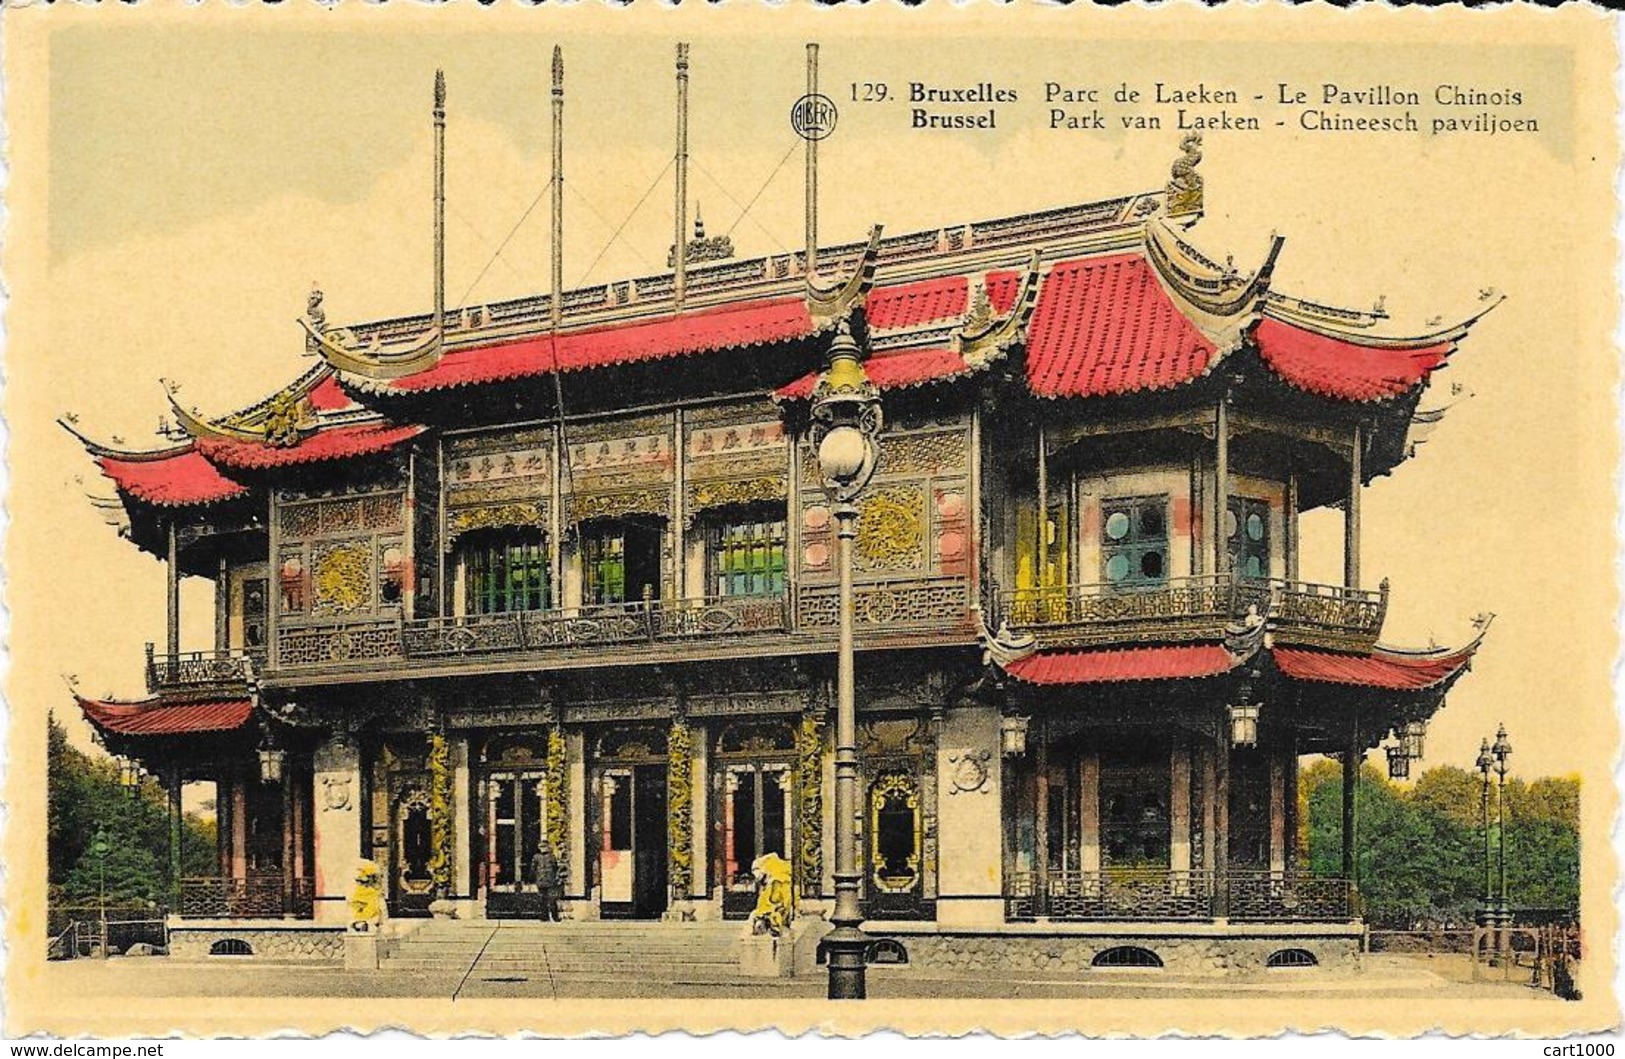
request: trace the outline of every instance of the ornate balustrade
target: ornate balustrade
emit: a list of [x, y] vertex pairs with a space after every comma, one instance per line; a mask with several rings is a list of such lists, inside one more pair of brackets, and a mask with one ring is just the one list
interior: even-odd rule
[[1349, 879], [1280, 873], [1232, 871], [1221, 877], [1209, 871], [1125, 870], [1048, 872], [1041, 885], [1037, 872], [1018, 872], [1007, 875], [1005, 892], [1006, 916], [1008, 920], [1098, 921], [1105, 920], [1205, 920], [1218, 915], [1218, 897], [1222, 888], [1228, 920], [1240, 922], [1345, 922], [1359, 917], [1358, 891]]
[[[277, 630], [277, 669], [299, 668], [341, 664], [465, 658], [513, 652], [644, 644], [671, 646], [740, 637], [803, 634], [816, 638], [832, 637], [839, 621], [836, 585], [804, 585], [775, 594], [644, 601], [616, 605], [411, 620], [390, 617], [355, 621], [285, 624]], [[974, 631], [971, 583], [960, 577], [931, 577], [859, 583], [855, 589], [855, 611], [860, 629], [918, 635], [937, 632], [967, 637]]]
[[1251, 611], [1268, 621], [1280, 640], [1354, 649], [1370, 648], [1380, 633], [1386, 612], [1387, 584], [1375, 591], [1276, 579], [1247, 579], [1225, 574], [1171, 578], [1151, 585], [1130, 587], [1098, 583], [1027, 589], [997, 593], [989, 611], [1014, 628], [1040, 632], [1045, 643], [1084, 646], [1129, 640], [1219, 638], [1230, 623], [1247, 618]]
[[281, 874], [259, 874], [243, 877], [203, 877], [183, 878], [180, 883], [179, 915], [183, 918], [312, 918], [314, 902], [314, 880], [307, 877], [285, 880]]
[[[857, 625], [893, 629], [928, 628], [949, 631], [967, 627], [972, 618], [970, 582], [961, 577], [924, 577], [859, 583], [854, 585], [854, 610]], [[838, 587], [834, 584], [802, 584], [797, 588], [795, 611], [797, 629], [805, 631], [826, 631], [836, 629], [839, 619]]]
[[1233, 872], [1227, 879], [1228, 915], [1232, 921], [1301, 921], [1334, 922], [1356, 919], [1359, 914], [1358, 892], [1353, 882], [1345, 878], [1262, 872]]
[[146, 676], [148, 691], [179, 690], [225, 685], [241, 688], [250, 683], [255, 671], [255, 664], [249, 655], [241, 651], [221, 650], [195, 651], [176, 654], [156, 654], [153, 643], [146, 644]]
[[1125, 870], [1086, 872], [1047, 872], [1042, 889], [1036, 872], [1014, 873], [1008, 877], [1006, 891], [1006, 915], [1013, 920], [1044, 918], [1055, 920], [1183, 920], [1211, 918], [1214, 888], [1212, 873], [1195, 871]]

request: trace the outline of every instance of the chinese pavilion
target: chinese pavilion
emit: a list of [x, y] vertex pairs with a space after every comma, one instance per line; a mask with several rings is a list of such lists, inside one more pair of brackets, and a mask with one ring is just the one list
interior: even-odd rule
[[[1260, 965], [1289, 942], [1318, 959], [1351, 951], [1359, 931], [1353, 782], [1360, 761], [1387, 739], [1396, 769], [1420, 752], [1422, 729], [1477, 648], [1405, 650], [1380, 643], [1389, 588], [1360, 566], [1361, 491], [1407, 459], [1436, 415], [1418, 403], [1476, 317], [1424, 335], [1392, 335], [1385, 313], [1330, 307], [1274, 289], [1279, 238], [1250, 272], [1206, 257], [1187, 238], [1203, 206], [1190, 143], [1168, 189], [817, 250], [815, 275], [800, 254], [735, 260], [724, 247], [670, 273], [484, 306], [333, 327], [313, 294], [303, 344], [317, 365], [257, 405], [218, 416], [176, 406], [183, 431], [148, 452], [84, 444], [117, 493], [125, 536], [168, 567], [168, 642], [148, 649], [145, 698], [78, 703], [110, 752], [134, 758], [168, 784], [178, 819], [182, 783], [213, 782], [221, 821], [217, 875], [180, 882], [176, 914], [342, 922], [357, 858], [381, 864], [391, 915], [422, 916], [437, 899], [466, 916], [526, 917], [538, 907], [528, 868], [541, 843], [556, 850], [574, 918], [742, 918], [754, 902], [750, 864], [766, 852], [788, 859], [805, 913], [832, 893], [832, 690], [837, 612], [830, 505], [807, 441], [808, 403], [829, 342], [843, 328], [860, 343], [885, 407], [879, 471], [860, 499], [855, 593], [865, 909], [875, 933], [895, 935], [922, 959], [949, 958], [958, 937], [1066, 935], [1100, 961], [1162, 959], [1191, 939], [1224, 939]], [[1342, 876], [1310, 877], [1299, 860], [1296, 772], [1303, 754], [1340, 755], [1345, 775]], [[1325, 506], [1343, 510], [1345, 563], [1341, 584], [1299, 579], [1299, 518]], [[215, 583], [215, 642], [200, 650], [178, 642], [180, 578]]]

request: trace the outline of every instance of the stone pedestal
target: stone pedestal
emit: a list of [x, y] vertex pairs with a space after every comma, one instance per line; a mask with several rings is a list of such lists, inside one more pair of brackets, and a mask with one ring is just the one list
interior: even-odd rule
[[1004, 919], [1002, 867], [1001, 772], [999, 714], [995, 707], [976, 705], [953, 708], [945, 713], [940, 732], [937, 758], [938, 886], [937, 921], [944, 926], [965, 927], [998, 926]]
[[793, 932], [779, 937], [765, 934], [744, 936], [740, 943], [740, 973], [748, 977], [780, 978], [793, 976], [795, 966], [796, 940]]
[[360, 802], [362, 788], [360, 751], [354, 743], [340, 738], [330, 738], [316, 748], [313, 759], [314, 823], [314, 884], [316, 897], [314, 915], [318, 923], [347, 923], [349, 919], [348, 898], [353, 885], [357, 861], [361, 854]]
[[345, 935], [344, 948], [344, 966], [346, 970], [378, 970], [380, 963], [379, 944], [380, 940], [377, 932], [361, 933], [352, 932]]

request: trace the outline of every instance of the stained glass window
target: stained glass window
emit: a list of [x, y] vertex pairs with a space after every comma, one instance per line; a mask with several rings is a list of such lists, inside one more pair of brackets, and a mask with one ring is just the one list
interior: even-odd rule
[[1229, 500], [1226, 528], [1232, 567], [1240, 577], [1264, 579], [1270, 576], [1270, 555], [1269, 538], [1270, 510], [1267, 502], [1248, 498], [1234, 497]]
[[549, 577], [550, 560], [544, 534], [539, 531], [515, 531], [493, 534], [470, 535], [464, 546], [468, 591], [468, 612], [480, 614], [547, 609], [551, 604]]
[[709, 564], [711, 592], [719, 596], [774, 595], [782, 593], [786, 581], [787, 549], [786, 521], [781, 518], [776, 520], [746, 521], [721, 523], [711, 528], [709, 540]]
[[1164, 584], [1168, 577], [1168, 497], [1160, 496], [1106, 500], [1102, 506], [1101, 550], [1104, 580], [1110, 585], [1129, 588]]

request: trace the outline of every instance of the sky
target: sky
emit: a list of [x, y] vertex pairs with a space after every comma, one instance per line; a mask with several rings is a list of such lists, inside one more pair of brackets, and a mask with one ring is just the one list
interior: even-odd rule
[[[840, 107], [839, 127], [821, 150], [822, 241], [856, 240], [878, 221], [894, 234], [1159, 188], [1178, 153], [1180, 132], [1050, 131], [1044, 85], [1238, 85], [1249, 98], [1280, 85], [1462, 85], [1519, 91], [1539, 135], [1315, 134], [1287, 126], [1207, 134], [1201, 163], [1208, 213], [1188, 237], [1211, 256], [1256, 263], [1273, 231], [1287, 238], [1274, 286], [1322, 302], [1368, 308], [1382, 298], [1400, 332], [1471, 314], [1489, 286], [1508, 299], [1476, 327], [1434, 389], [1470, 391], [1414, 459], [1368, 489], [1363, 512], [1366, 578], [1392, 583], [1386, 641], [1413, 646], [1465, 643], [1480, 611], [1497, 614], [1485, 647], [1433, 726], [1425, 766], [1472, 765], [1480, 737], [1507, 723], [1521, 774], [1605, 773], [1612, 744], [1614, 386], [1608, 331], [1608, 155], [1596, 134], [1595, 64], [1549, 22], [1512, 48], [1467, 31], [1435, 43], [1419, 18], [1405, 39], [1327, 41], [1322, 29], [1260, 31], [1244, 14], [1187, 36], [1156, 35], [1135, 11], [1109, 22], [1030, 10], [1022, 20], [966, 16], [926, 42], [890, 13], [713, 19], [692, 10], [608, 23], [601, 11], [522, 20], [379, 18], [359, 8], [329, 18], [63, 18], [50, 29], [14, 18], [6, 59], [14, 73], [16, 234], [6, 263], [17, 306], [7, 364], [13, 528], [7, 554], [13, 627], [12, 710], [34, 720], [51, 709], [86, 743], [61, 677], [73, 673], [86, 694], [139, 694], [143, 641], [163, 639], [163, 565], [115, 537], [84, 497], [109, 488], [54, 417], [72, 411], [89, 435], [143, 446], [166, 408], [159, 378], [174, 379], [185, 402], [217, 414], [251, 402], [310, 367], [295, 322], [316, 283], [333, 324], [427, 310], [431, 290], [430, 87], [437, 66], [448, 76], [448, 290], [451, 303], [481, 304], [547, 287], [548, 69], [552, 44], [563, 44], [566, 66], [566, 285], [658, 272], [672, 235], [673, 43], [691, 40], [691, 188], [712, 234], [731, 233], [741, 257], [798, 248], [802, 238], [801, 157], [786, 116], [803, 89], [804, 42], [821, 40], [821, 87]], [[910, 130], [904, 95], [910, 82], [936, 86], [999, 85], [1019, 92], [993, 133]], [[1306, 519], [1303, 577], [1331, 583], [1341, 576], [1340, 515], [1323, 512]], [[212, 585], [193, 579], [183, 593], [183, 647], [212, 643]], [[854, 102], [853, 85], [887, 83], [893, 100]]]

